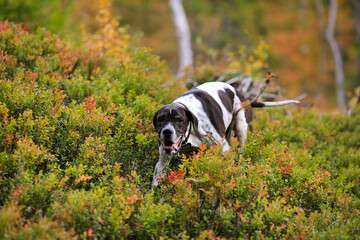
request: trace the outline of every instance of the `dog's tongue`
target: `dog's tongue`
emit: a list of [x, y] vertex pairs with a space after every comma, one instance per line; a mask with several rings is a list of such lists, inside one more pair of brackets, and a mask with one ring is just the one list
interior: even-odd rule
[[176, 143], [175, 143], [170, 146], [168, 146], [164, 144], [163, 147], [165, 150], [173, 150], [173, 149], [177, 151], [178, 150], [181, 139]]

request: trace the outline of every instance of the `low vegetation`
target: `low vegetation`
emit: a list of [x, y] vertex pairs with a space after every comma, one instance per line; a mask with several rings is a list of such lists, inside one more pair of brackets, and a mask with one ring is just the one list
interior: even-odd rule
[[152, 116], [161, 105], [169, 102], [185, 89], [163, 86], [170, 78], [167, 66], [147, 49], [134, 47], [128, 44], [126, 34], [119, 32], [120, 41], [109, 40], [108, 45], [88, 48], [93, 36], [82, 47], [76, 48], [63, 41], [59, 37], [41, 29], [32, 33], [22, 26], [7, 22], [0, 23], [0, 239], [191, 239], [249, 238], [262, 239], [353, 239], [360, 238], [360, 110], [355, 108], [351, 116], [319, 114], [315, 111], [293, 110], [290, 116], [282, 108], [257, 111], [244, 151], [240, 153], [236, 139], [232, 140], [233, 150], [224, 153], [216, 147], [200, 146], [200, 152], [171, 165], [159, 188], [151, 190], [152, 173], [158, 157], [157, 136], [152, 126]]

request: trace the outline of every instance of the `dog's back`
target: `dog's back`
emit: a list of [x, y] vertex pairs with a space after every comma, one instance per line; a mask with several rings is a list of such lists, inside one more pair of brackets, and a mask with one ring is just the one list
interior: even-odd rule
[[[229, 129], [235, 124], [234, 119], [234, 115], [244, 115], [240, 113], [242, 108], [240, 97], [235, 89], [231, 85], [221, 82], [211, 82], [209, 83], [205, 83], [197, 87], [186, 92], [174, 101], [175, 102], [183, 104], [198, 118], [199, 122], [198, 128], [201, 135], [205, 136], [209, 134], [217, 141], [218, 141], [226, 136]], [[192, 145], [196, 146], [202, 142], [194, 135], [191, 135], [189, 141]], [[228, 149], [228, 144], [224, 141], [225, 148]]]

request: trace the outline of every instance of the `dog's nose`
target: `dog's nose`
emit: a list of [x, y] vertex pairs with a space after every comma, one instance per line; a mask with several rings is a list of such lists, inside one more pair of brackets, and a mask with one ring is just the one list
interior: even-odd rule
[[163, 130], [163, 134], [166, 138], [167, 137], [171, 136], [173, 132], [169, 129], [165, 129]]

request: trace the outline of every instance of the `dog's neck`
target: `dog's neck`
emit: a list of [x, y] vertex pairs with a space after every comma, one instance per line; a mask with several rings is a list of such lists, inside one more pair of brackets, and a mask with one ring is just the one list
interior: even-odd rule
[[192, 128], [192, 126], [193, 122], [191, 121], [190, 120], [187, 128], [187, 134], [184, 135], [186, 136], [183, 142], [182, 141], [182, 145], [187, 145], [188, 143], [189, 138], [191, 134]]
[[[183, 147], [185, 145], [188, 145], [188, 141], [191, 134], [192, 128], [194, 123], [192, 122], [194, 121], [189, 121], [189, 122], [186, 133], [185, 134], [185, 138], [183, 142], [182, 143]], [[180, 106], [186, 109], [188, 109], [188, 107], [184, 104], [180, 102], [174, 102], [177, 104], [182, 105]]]

